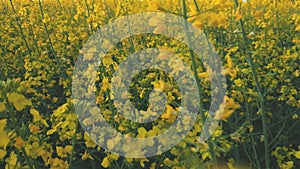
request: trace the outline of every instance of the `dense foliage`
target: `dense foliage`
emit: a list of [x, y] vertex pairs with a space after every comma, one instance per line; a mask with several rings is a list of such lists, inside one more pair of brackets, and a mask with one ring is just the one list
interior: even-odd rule
[[[243, 1], [231, 0], [140, 0], [1, 0], [0, 13], [0, 168], [49, 168], [53, 169], [80, 168], [197, 168], [205, 167], [210, 168], [214, 166], [232, 168], [276, 168], [291, 169], [300, 167], [300, 122], [300, 23], [300, 0], [247, 0]], [[215, 47], [223, 63], [227, 80], [227, 88], [225, 112], [221, 117], [222, 121], [207, 143], [199, 143], [199, 136], [201, 132], [203, 116], [199, 112], [199, 117], [192, 130], [180, 143], [169, 151], [157, 156], [140, 159], [127, 158], [106, 152], [91, 140], [81, 127], [74, 109], [71, 90], [72, 86], [72, 73], [76, 60], [88, 38], [102, 26], [124, 15], [148, 11], [167, 12], [182, 16], [206, 34]], [[153, 124], [141, 125], [123, 119], [112, 106], [113, 105], [110, 93], [111, 77], [118, 64], [127, 56], [138, 50], [151, 47], [171, 50], [178, 54], [180, 58], [190, 65], [193, 53], [183, 44], [174, 39], [153, 35], [137, 35], [129, 38], [121, 42], [106, 55], [98, 72], [98, 90], [81, 91], [86, 97], [93, 92], [97, 92], [97, 100], [107, 121], [119, 131], [131, 137], [150, 137], [163, 132], [176, 118], [176, 112], [179, 108], [180, 92], [174, 80], [163, 72], [153, 69], [145, 70], [135, 77], [130, 86], [131, 100], [138, 109], [145, 110], [148, 106], [148, 97], [151, 90], [158, 88], [166, 93], [168, 101], [165, 112]], [[210, 88], [208, 70], [197, 60], [197, 73], [200, 81], [203, 109], [203, 113], [209, 109], [210, 97]], [[154, 20], [148, 23], [154, 28], [155, 33], [162, 31], [167, 26]], [[86, 119], [85, 123], [90, 123], [90, 119]], [[109, 147], [115, 144], [108, 142]], [[159, 53], [163, 58], [165, 53]]]

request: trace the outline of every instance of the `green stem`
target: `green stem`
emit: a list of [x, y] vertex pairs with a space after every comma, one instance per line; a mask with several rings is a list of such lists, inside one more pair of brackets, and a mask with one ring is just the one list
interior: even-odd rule
[[33, 40], [35, 45], [36, 50], [39, 55], [41, 55], [41, 53], [38, 46], [37, 41], [35, 37], [35, 34], [32, 27], [33, 27], [31, 24], [30, 29], [30, 31], [32, 35]]
[[22, 29], [20, 18], [16, 11], [14, 6], [12, 0], [10, 0], [10, 3], [13, 11], [16, 16], [16, 22], [21, 33], [22, 38], [24, 42], [29, 54], [31, 57], [32, 59], [32, 50], [31, 50], [27, 41], [25, 35], [23, 31], [23, 27]]
[[[50, 35], [47, 24], [45, 23], [43, 23], [46, 33], [47, 38], [49, 42], [51, 51], [58, 65], [59, 71], [61, 75], [66, 75], [62, 72], [63, 70], [63, 68], [62, 70], [61, 65], [58, 57], [54, 49], [52, 41], [50, 37]], [[38, 0], [40, 10], [42, 18], [43, 21], [44, 18], [44, 13], [41, 1], [42, 0]]]
[[59, 5], [61, 10], [63, 10], [63, 7], [60, 1], [61, 0], [57, 0], [57, 1]]
[[[18, 160], [22, 159], [22, 157], [24, 157], [26, 162], [28, 165], [30, 169], [34, 169], [36, 168], [34, 164], [27, 154], [24, 148], [21, 148], [19, 151], [18, 149], [16, 150], [17, 156], [17, 161], [15, 167], [16, 169], [18, 161], [19, 161], [22, 166], [23, 164]], [[11, 122], [11, 124], [18, 124], [18, 123], [13, 113], [14, 111], [12, 106], [8, 106], [9, 122]], [[21, 133], [20, 128], [15, 128], [17, 129], [13, 129], [13, 132], [18, 136], [23, 136], [19, 133]], [[8, 104], [9, 103], [8, 99], [6, 96], [5, 100]], [[20, 154], [20, 152], [24, 154], [23, 156]]]
[[29, 166], [30, 169], [35, 169], [35, 166], [34, 165], [28, 156], [25, 150], [24, 149], [23, 147], [21, 150], [21, 151], [24, 155], [26, 161]]
[[[245, 144], [242, 145], [242, 146], [244, 150], [245, 154], [249, 160], [250, 164], [251, 164], [255, 167], [253, 168], [258, 168], [255, 163], [252, 159], [252, 158], [249, 153], [247, 149]], [[258, 162], [258, 159], [257, 160]]]
[[[256, 163], [258, 169], [261, 169], [260, 163], [258, 159], [258, 156], [256, 151], [255, 142], [253, 135], [253, 134], [250, 130], [250, 135], [251, 143], [254, 154], [254, 156]], [[248, 100], [248, 98], [244, 87], [245, 104], [246, 110], [246, 117], [248, 122], [249, 120], [250, 124], [252, 124], [250, 114]], [[252, 157], [248, 158], [251, 160]], [[245, 87], [245, 84], [244, 85]]]
[[283, 53], [284, 48], [283, 47], [283, 43], [280, 30], [279, 20], [278, 5], [278, 0], [275, 1], [276, 11], [276, 22], [277, 30], [278, 38], [280, 45], [280, 46], [282, 50]]
[[[198, 77], [196, 60], [193, 52], [192, 49], [189, 48], [189, 52], [191, 56], [192, 66], [193, 71], [194, 75], [197, 85], [199, 92], [198, 91], [199, 99], [199, 108], [200, 106], [199, 112], [201, 116], [202, 123], [204, 126], [206, 118], [203, 109], [203, 102], [201, 93], [203, 93], [200, 85], [200, 81], [199, 77]], [[211, 156], [213, 162], [217, 162], [216, 154], [215, 153], [214, 149], [214, 145], [211, 139], [209, 138], [208, 140], [209, 152]], [[185, 0], [182, 0], [182, 10], [184, 19], [187, 20], [188, 16], [187, 15], [187, 9]], [[188, 32], [185, 32], [185, 35], [188, 41], [188, 44], [191, 44], [190, 35], [189, 37]], [[186, 23], [184, 26], [187, 27]]]
[[78, 121], [76, 123], [76, 127], [74, 135], [72, 138], [72, 147], [73, 149], [71, 155], [69, 159], [69, 162], [68, 169], [70, 169], [71, 166], [73, 161], [74, 152], [74, 148], [76, 144], [76, 135], [77, 131]]
[[[84, 0], [86, 9], [88, 14], [88, 17], [90, 17], [90, 12], [89, 7], [87, 1], [88, 0]], [[93, 34], [93, 28], [91, 23], [89, 23], [90, 34]]]
[[[265, 165], [266, 169], [270, 169], [269, 143], [268, 138], [268, 129], [266, 116], [265, 103], [263, 95], [261, 91], [261, 88], [259, 83], [255, 65], [252, 58], [251, 53], [249, 50], [249, 45], [247, 39], [247, 35], [244, 27], [244, 23], [242, 19], [239, 21], [242, 33], [242, 35], [245, 45], [247, 55], [247, 59], [250, 65], [255, 84], [255, 87], [258, 94], [258, 98], [261, 112], [261, 115], [263, 127], [264, 142], [265, 158]], [[239, 5], [237, 0], [233, 0], [235, 2], [235, 6], [237, 9]]]

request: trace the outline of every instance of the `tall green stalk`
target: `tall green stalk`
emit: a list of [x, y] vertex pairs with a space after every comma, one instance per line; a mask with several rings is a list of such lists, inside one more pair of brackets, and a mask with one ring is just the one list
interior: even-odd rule
[[[255, 161], [257, 166], [255, 166], [259, 169], [261, 169], [260, 162], [259, 163], [257, 152], [255, 146], [255, 142], [254, 137], [252, 132], [250, 131], [249, 135], [250, 134], [251, 143], [254, 155]], [[245, 99], [246, 114], [246, 118], [248, 122], [249, 120], [250, 124], [252, 124], [251, 120], [249, 107], [248, 100], [248, 96], [247, 96], [245, 88], [244, 87], [244, 91], [243, 92], [245, 97], [244, 101]]]
[[16, 16], [16, 22], [20, 31], [22, 38], [28, 51], [28, 53], [32, 59], [32, 52], [31, 48], [30, 48], [25, 36], [23, 29], [21, 25], [20, 17], [17, 13], [16, 11], [13, 3], [12, 0], [10, 0], [10, 4], [14, 13]]
[[[261, 115], [263, 128], [264, 141], [265, 161], [265, 165], [266, 169], [270, 169], [270, 158], [269, 154], [270, 152], [269, 148], [268, 133], [267, 128], [268, 130], [266, 115], [265, 103], [261, 88], [259, 83], [255, 65], [253, 61], [253, 59], [251, 53], [249, 49], [249, 45], [247, 39], [247, 35], [244, 27], [244, 23], [242, 19], [240, 19], [239, 22], [241, 28], [243, 40], [244, 40], [246, 50], [247, 60], [250, 65], [253, 78], [254, 78], [255, 87], [258, 94], [259, 106], [261, 111]], [[236, 10], [239, 6], [238, 2], [237, 0], [233, 0], [235, 4]]]
[[[199, 92], [198, 91], [199, 99], [199, 108], [200, 106], [199, 112], [201, 116], [202, 123], [204, 126], [206, 118], [203, 109], [203, 102], [201, 93], [203, 93], [200, 84], [200, 80], [198, 76], [197, 70], [197, 66], [194, 53], [193, 53], [192, 49], [189, 49], [189, 52], [191, 56], [192, 66], [193, 71], [194, 75], [197, 85]], [[214, 149], [214, 145], [211, 139], [209, 138], [208, 140], [209, 152], [213, 162], [216, 163], [217, 161], [216, 155]], [[187, 15], [187, 8], [185, 0], [182, 0], [182, 14], [185, 20], [187, 20], [188, 16]], [[185, 35], [188, 41], [188, 44], [191, 44], [191, 40], [189, 34], [188, 36], [188, 32], [185, 32]], [[186, 23], [184, 26], [187, 27]]]
[[[87, 0], [84, 0], [85, 5], [88, 15], [89, 18], [90, 16], [90, 10], [88, 5]], [[92, 23], [89, 23], [90, 34], [93, 34], [93, 28]]]
[[72, 138], [72, 142], [70, 143], [72, 143], [72, 147], [73, 149], [71, 154], [69, 158], [69, 162], [68, 169], [70, 169], [72, 166], [74, 156], [75, 152], [74, 154], [74, 148], [76, 144], [77, 139], [76, 141], [76, 136], [78, 125], [78, 121], [76, 121], [76, 127], [74, 135]]
[[[46, 35], [50, 45], [51, 53], [53, 54], [54, 58], [56, 61], [58, 65], [59, 71], [61, 75], [65, 75], [66, 78], [66, 75], [63, 71], [62, 73], [63, 68], [62, 70], [61, 65], [58, 57], [54, 48], [52, 41], [50, 37], [50, 33], [48, 29], [47, 23], [43, 23], [45, 31], [46, 31]], [[44, 13], [41, 0], [38, 0], [38, 2], [41, 14], [42, 20], [44, 19]]]

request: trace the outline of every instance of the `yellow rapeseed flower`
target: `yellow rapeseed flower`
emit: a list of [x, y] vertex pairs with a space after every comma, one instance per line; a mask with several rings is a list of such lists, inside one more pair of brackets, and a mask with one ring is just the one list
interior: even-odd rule
[[25, 142], [21, 137], [17, 137], [14, 145], [17, 149], [20, 149], [24, 147], [25, 143]]
[[6, 123], [6, 119], [2, 119], [1, 121], [0, 119], [0, 139], [1, 137], [0, 142], [0, 148], [3, 148], [5, 151], [7, 144], [8, 146], [8, 144], [10, 140], [10, 139], [6, 131], [5, 130]]
[[300, 151], [296, 151], [294, 154], [294, 156], [298, 159], [300, 159]]
[[108, 168], [110, 166], [110, 162], [108, 158], [109, 157], [105, 157], [102, 162], [101, 165], [102, 166], [105, 168]]
[[7, 153], [7, 151], [3, 149], [0, 149], [0, 160], [2, 160], [5, 156]]
[[4, 112], [6, 108], [5, 104], [2, 102], [0, 102], [0, 112]]
[[29, 100], [25, 98], [26, 97], [22, 95], [17, 93], [12, 93], [8, 94], [8, 101], [12, 103], [13, 103], [13, 104], [17, 111], [21, 111], [22, 110], [27, 106], [33, 105], [31, 104], [33, 103]]
[[81, 158], [83, 160], [89, 159], [94, 160], [94, 158], [86, 151], [85, 151]]
[[62, 158], [66, 157], [71, 154], [72, 154], [73, 148], [73, 146], [69, 145], [65, 146], [64, 148], [60, 146], [57, 146], [56, 149], [58, 156], [62, 157]]

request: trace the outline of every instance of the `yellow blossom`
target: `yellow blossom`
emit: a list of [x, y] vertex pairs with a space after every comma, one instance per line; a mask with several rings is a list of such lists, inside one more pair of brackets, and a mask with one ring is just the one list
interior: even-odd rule
[[138, 133], [137, 138], [145, 138], [147, 132], [145, 128], [144, 127], [140, 127], [138, 130]]
[[29, 127], [31, 133], [35, 134], [39, 132], [40, 130], [39, 126], [34, 124], [30, 124]]
[[103, 168], [108, 168], [110, 166], [110, 162], [108, 158], [109, 157], [105, 157], [101, 163], [101, 166], [105, 167]]
[[5, 104], [2, 102], [0, 102], [0, 112], [4, 112], [6, 108]]
[[30, 113], [33, 117], [33, 122], [40, 122], [47, 127], [48, 127], [48, 125], [46, 121], [46, 119], [45, 121], [36, 109], [30, 109]]
[[114, 63], [113, 59], [112, 61], [112, 56], [108, 55], [105, 55], [102, 61], [103, 63], [103, 65], [108, 66]]
[[89, 159], [94, 160], [94, 158], [86, 151], [85, 151], [81, 158], [83, 160]]
[[63, 158], [68, 156], [66, 155], [71, 155], [73, 150], [73, 146], [69, 145], [65, 146], [64, 148], [60, 146], [57, 146], [56, 149], [58, 156], [62, 157]]
[[168, 105], [166, 105], [166, 112], [161, 115], [161, 118], [168, 120], [171, 122], [175, 120], [177, 116], [178, 113], [179, 112], [174, 109], [173, 108], [172, 106]]
[[14, 145], [17, 149], [19, 149], [23, 148], [25, 144], [24, 140], [20, 137], [18, 137], [17, 136], [16, 141]]
[[6, 119], [2, 119], [1, 121], [0, 119], [0, 139], [1, 137], [0, 142], [0, 148], [4, 148], [5, 151], [6, 147], [8, 144], [10, 140], [10, 139], [7, 132], [5, 130], [6, 123]]
[[8, 95], [8, 101], [12, 103], [13, 103], [13, 104], [16, 109], [16, 110], [20, 111], [24, 109], [26, 106], [30, 106], [32, 103], [30, 100], [26, 99], [23, 95], [16, 93], [11, 93], [9, 94]]
[[10, 154], [9, 158], [6, 159], [6, 162], [5, 169], [16, 168], [20, 168], [20, 163], [18, 162], [17, 155], [13, 152], [11, 153]]
[[300, 151], [296, 151], [294, 154], [295, 157], [299, 159], [300, 159]]
[[84, 133], [84, 137], [85, 143], [88, 148], [95, 148], [97, 145], [89, 136], [87, 133]]
[[7, 153], [7, 151], [1, 148], [0, 149], [0, 160], [2, 160], [5, 156]]
[[163, 81], [164, 80], [160, 80], [157, 82], [152, 82], [152, 83], [154, 87], [154, 89], [160, 89], [161, 91], [168, 92], [172, 90], [172, 85]]

